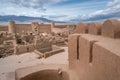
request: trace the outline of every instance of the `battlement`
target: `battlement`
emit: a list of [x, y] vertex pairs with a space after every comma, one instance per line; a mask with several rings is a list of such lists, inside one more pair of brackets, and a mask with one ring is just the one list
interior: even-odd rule
[[[102, 25], [98, 23], [91, 23], [89, 24], [87, 30], [88, 28], [88, 33], [80, 34], [74, 34], [70, 35], [68, 39], [69, 43], [68, 42], [69, 51], [68, 49], [69, 55], [69, 67], [70, 69], [75, 71], [78, 75], [79, 80], [120, 80], [120, 66], [119, 68], [120, 60], [120, 35], [119, 37], [120, 33], [120, 21], [114, 20], [106, 20]], [[98, 31], [99, 33], [99, 29], [100, 30], [102, 34], [97, 34]], [[96, 28], [97, 29], [92, 29], [92, 28]], [[78, 29], [77, 31], [79, 31]]]
[[81, 22], [77, 24], [76, 29], [76, 33], [86, 33], [96, 35], [101, 35], [106, 37], [115, 38], [120, 38], [120, 21], [118, 21], [120, 20], [110, 19], [105, 21], [104, 20], [103, 24], [102, 24], [98, 22], [93, 22], [88, 24], [86, 23]]

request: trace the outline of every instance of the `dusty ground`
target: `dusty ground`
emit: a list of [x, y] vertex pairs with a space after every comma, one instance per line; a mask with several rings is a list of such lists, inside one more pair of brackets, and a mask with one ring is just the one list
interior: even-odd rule
[[36, 58], [38, 57], [38, 55], [32, 52], [31, 53], [27, 53], [20, 55], [13, 55], [5, 58], [1, 58], [0, 61], [0, 80], [15, 80], [15, 73], [14, 73], [16, 69], [30, 66], [34, 66], [40, 64], [68, 64], [68, 49], [67, 47], [63, 47], [65, 50], [65, 52], [62, 52], [58, 54], [52, 56], [45, 59], [44, 58], [40, 59]]

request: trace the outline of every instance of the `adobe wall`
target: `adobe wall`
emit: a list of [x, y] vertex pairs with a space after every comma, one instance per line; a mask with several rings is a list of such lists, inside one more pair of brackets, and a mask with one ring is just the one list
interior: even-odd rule
[[76, 29], [76, 33], [88, 33], [88, 24], [81, 22], [77, 24]]
[[52, 32], [57, 33], [61, 33], [67, 30], [67, 24], [66, 26], [64, 25], [55, 25], [53, 26], [52, 27]]
[[98, 36], [87, 34], [74, 34], [69, 36], [69, 46], [68, 44], [69, 50], [69, 65], [70, 69], [74, 70], [78, 76], [79, 80], [120, 80], [120, 66], [119, 68], [120, 60], [120, 45], [120, 40], [118, 39], [113, 39], [100, 36]]
[[59, 25], [61, 24], [55, 24], [53, 21], [51, 24], [51, 32], [57, 33], [68, 32], [69, 35], [70, 31], [71, 31], [75, 30], [73, 29], [76, 28], [76, 25], [72, 24], [63, 24]]
[[14, 30], [15, 25], [15, 21], [9, 21], [8, 24], [8, 33], [15, 33], [15, 28]]
[[66, 28], [54, 28], [53, 27], [52, 32], [56, 33], [60, 33], [66, 31]]
[[88, 27], [89, 28], [88, 31], [89, 34], [100, 35], [101, 35], [101, 28], [102, 24], [98, 22], [93, 22], [89, 24]]
[[93, 22], [88, 24], [86, 23], [81, 22], [77, 24], [76, 29], [76, 33], [80, 34], [83, 33], [81, 34], [87, 33], [95, 35], [101, 35], [105, 37], [116, 38], [114, 39], [120, 38], [120, 21], [115, 19], [109, 19], [105, 21], [104, 20], [103, 24], [102, 24], [98, 22]]
[[102, 28], [102, 35], [106, 37], [115, 38], [120, 38], [120, 21], [118, 20], [112, 19], [108, 19], [110, 20], [107, 20], [103, 23]]
[[68, 46], [69, 50], [68, 51], [69, 55], [68, 53], [69, 66], [70, 69], [75, 69], [75, 67], [77, 59], [78, 47], [79, 49], [78, 44], [78, 39], [80, 36], [80, 34], [72, 34], [74, 35], [70, 35], [68, 38], [69, 42], [68, 40]]
[[8, 26], [6, 25], [7, 26], [0, 25], [0, 31], [8, 31]]
[[19, 33], [28, 32], [32, 32], [32, 29], [31, 24], [15, 24], [15, 28], [14, 26], [15, 30], [15, 33]]
[[107, 80], [105, 79], [110, 80], [120, 80], [120, 75], [119, 77], [120, 73], [120, 66], [119, 68], [120, 62], [120, 57], [119, 53], [120, 54], [119, 50], [120, 46], [118, 44], [120, 44], [120, 43], [116, 44], [114, 43], [116, 45], [114, 45], [110, 43], [103, 43], [105, 44], [98, 42], [100, 43], [96, 43], [94, 46], [95, 49], [93, 49], [93, 55], [94, 55], [93, 57], [94, 61], [93, 59], [94, 69], [94, 73], [95, 71], [94, 75], [96, 76], [95, 79], [100, 80]]
[[[15, 80], [73, 80], [68, 78], [70, 78], [69, 75], [69, 71], [67, 65], [63, 64], [43, 64], [45, 65], [41, 64], [39, 65], [31, 66], [19, 69], [18, 68], [15, 72]], [[61, 76], [61, 75], [58, 76], [62, 78], [57, 78], [55, 75], [59, 74], [58, 71], [58, 69], [61, 69], [62, 71], [62, 77]], [[24, 79], [28, 76], [32, 78], [30, 79]], [[55, 69], [56, 73], [54, 73], [54, 76], [52, 76], [53, 74], [52, 70], [53, 72]], [[47, 71], [45, 70], [49, 71], [47, 73], [43, 73], [43, 71]], [[55, 77], [56, 79], [52, 79], [51, 77]], [[35, 74], [39, 72], [42, 74], [37, 74]], [[48, 79], [46, 79], [47, 76]], [[41, 75], [41, 77], [39, 76]]]
[[51, 33], [51, 25], [49, 24], [40, 24], [38, 28], [38, 31], [41, 33], [46, 32], [47, 33]]
[[36, 49], [40, 49], [52, 47], [52, 43], [48, 42], [48, 39], [47, 41], [37, 42], [35, 43], [35, 47]]
[[[15, 21], [9, 21], [8, 24], [8, 32], [11, 33], [21, 33], [19, 34], [23, 33], [27, 33], [34, 32], [34, 27], [33, 26], [35, 24], [31, 23], [31, 24], [19, 24], [15, 23]], [[39, 24], [38, 22], [38, 26], [35, 25], [35, 28], [36, 26], [38, 31], [38, 32], [43, 33], [43, 32], [50, 33], [51, 31], [51, 24]], [[32, 24], [34, 24], [32, 25], [30, 25]]]
[[30, 44], [28, 45], [20, 45], [16, 46], [16, 50], [15, 48], [16, 52], [14, 53], [19, 54], [20, 54], [33, 51], [35, 50], [35, 45], [34, 44]]
[[42, 24], [44, 23], [39, 24], [38, 22], [33, 22], [30, 24], [19, 24], [14, 22], [16, 21], [9, 21], [8, 24], [8, 29], [6, 28], [3, 29], [3, 27], [1, 27], [2, 32], [4, 30], [8, 30], [9, 33], [21, 33], [19, 34], [24, 33], [29, 33], [33, 32], [34, 34], [34, 32], [41, 33], [46, 32], [47, 33], [56, 32], [54, 33], [59, 33], [68, 31], [68, 32], [72, 30], [72, 28], [76, 27], [76, 25], [72, 24], [68, 25], [64, 24], [66, 25], [62, 24], [64, 25], [56, 25], [54, 24], [56, 23], [52, 22], [49, 24]]

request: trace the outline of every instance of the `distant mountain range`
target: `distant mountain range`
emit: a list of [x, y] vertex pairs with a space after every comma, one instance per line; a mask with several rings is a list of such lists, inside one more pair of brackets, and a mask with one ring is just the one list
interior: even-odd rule
[[[18, 22], [30, 22], [34, 21], [43, 22], [52, 22], [54, 21], [46, 18], [41, 17], [37, 17], [23, 16], [19, 16], [13, 15], [9, 15], [1, 16], [0, 14], [0, 22], [8, 22], [10, 20], [14, 20]], [[54, 22], [60, 23], [64, 23], [66, 22], [59, 21], [55, 21]]]

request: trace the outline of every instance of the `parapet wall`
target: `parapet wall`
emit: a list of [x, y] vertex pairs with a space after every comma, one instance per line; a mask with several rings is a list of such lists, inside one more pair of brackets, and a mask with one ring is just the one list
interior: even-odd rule
[[81, 22], [79, 24], [78, 22], [76, 29], [76, 33], [88, 33], [88, 24]]
[[101, 36], [92, 35], [88, 34], [74, 34], [69, 36], [69, 46], [68, 44], [69, 50], [69, 68], [75, 71], [78, 75], [79, 80], [120, 80], [120, 66], [119, 68], [120, 60], [120, 39], [114, 39]]
[[76, 33], [80, 34], [81, 33], [86, 33], [96, 35], [101, 35], [105, 37], [116, 38], [120, 38], [120, 21], [118, 20], [113, 19], [109, 19], [105, 21], [104, 20], [103, 24], [102, 24], [98, 22], [94, 22], [87, 24], [89, 23], [84, 23], [82, 22], [78, 23], [76, 29]]

